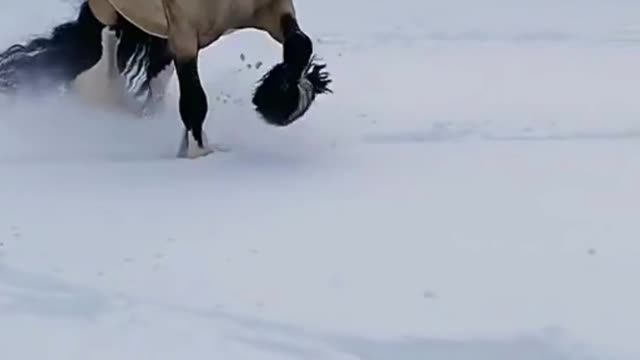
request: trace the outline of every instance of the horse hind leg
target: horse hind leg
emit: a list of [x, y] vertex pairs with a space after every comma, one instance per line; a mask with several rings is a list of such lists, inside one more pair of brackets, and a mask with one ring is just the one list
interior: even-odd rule
[[331, 92], [328, 86], [331, 82], [328, 73], [324, 71], [325, 65], [315, 64], [313, 57], [313, 44], [310, 38], [301, 28], [294, 13], [290, 2], [283, 0], [282, 4], [289, 5], [280, 7], [281, 11], [268, 10], [264, 12], [259, 20], [260, 26], [264, 29], [277, 41], [283, 46], [283, 62], [273, 67], [261, 80], [253, 96], [253, 103], [257, 110], [268, 123], [277, 126], [287, 126], [303, 116], [314, 101], [317, 95]]
[[15, 44], [0, 54], [0, 89], [9, 92], [18, 92], [24, 90], [36, 90], [56, 88], [68, 85], [82, 73], [88, 70], [98, 63], [102, 55], [102, 31], [106, 25], [95, 16], [87, 1], [81, 5], [77, 18], [55, 27], [49, 36], [38, 37], [24, 44]]
[[115, 56], [117, 38], [113, 30], [109, 29], [108, 31], [103, 31], [103, 55], [99, 62], [89, 70], [82, 73], [71, 83], [70, 89], [74, 96], [78, 97], [82, 102], [93, 107], [97, 107], [106, 110], [121, 110], [124, 108], [122, 100], [123, 84], [116, 65]]
[[118, 39], [116, 54], [116, 64], [118, 72], [124, 82], [125, 94], [125, 102], [143, 113], [154, 111], [164, 98], [169, 81], [174, 72], [171, 55], [168, 48], [168, 43], [166, 39], [158, 38], [143, 31], [121, 17], [115, 27]]

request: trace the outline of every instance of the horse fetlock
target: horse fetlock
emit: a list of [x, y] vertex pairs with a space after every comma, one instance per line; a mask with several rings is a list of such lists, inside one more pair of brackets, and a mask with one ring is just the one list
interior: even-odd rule
[[180, 92], [179, 105], [179, 110], [181, 118], [185, 127], [184, 137], [178, 153], [178, 157], [194, 158], [206, 155], [212, 152], [208, 145], [206, 135], [203, 130], [203, 126], [208, 110], [208, 104], [206, 95], [200, 81], [197, 64], [198, 60], [196, 56], [186, 60], [177, 60], [174, 62], [178, 78]]

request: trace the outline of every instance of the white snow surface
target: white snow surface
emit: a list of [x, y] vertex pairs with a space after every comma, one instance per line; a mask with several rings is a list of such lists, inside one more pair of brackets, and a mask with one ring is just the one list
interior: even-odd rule
[[[313, 37], [316, 51], [331, 71], [334, 94], [320, 97], [305, 117], [286, 129], [268, 126], [254, 113], [249, 100], [257, 79], [280, 59], [280, 48], [264, 34], [249, 30], [231, 35], [203, 52], [199, 65], [211, 105], [206, 127], [210, 140], [232, 149], [193, 161], [174, 158], [181, 132], [174, 80], [165, 110], [153, 118], [139, 118], [82, 103], [76, 96], [0, 101], [0, 352], [5, 360], [191, 359], [450, 360], [640, 360], [640, 284], [640, 156], [640, 2], [628, 0], [482, 0], [425, 1], [301, 0], [296, 2], [302, 27]], [[43, 32], [74, 15], [73, 2], [3, 0], [1, 43], [3, 47]]]

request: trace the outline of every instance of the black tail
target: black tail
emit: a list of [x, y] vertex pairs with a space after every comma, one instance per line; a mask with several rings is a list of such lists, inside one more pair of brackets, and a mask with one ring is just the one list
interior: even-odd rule
[[75, 79], [78, 75], [94, 66], [100, 59], [102, 55], [102, 32], [104, 25], [94, 16], [86, 2], [81, 7], [77, 18], [73, 21], [62, 24], [54, 28], [49, 37], [41, 37], [33, 39], [27, 43], [14, 45], [0, 54], [0, 90], [9, 91], [18, 91], [28, 88], [32, 90], [55, 87], [66, 84]]

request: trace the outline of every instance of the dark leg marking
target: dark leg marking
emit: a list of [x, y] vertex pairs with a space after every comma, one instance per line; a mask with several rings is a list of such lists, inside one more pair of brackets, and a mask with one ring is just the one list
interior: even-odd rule
[[285, 40], [283, 47], [283, 59], [284, 61], [290, 69], [290, 74], [296, 80], [301, 77], [311, 58], [313, 50], [313, 46], [310, 38], [301, 30], [297, 21], [292, 15], [287, 14], [281, 17], [281, 26]]
[[180, 95], [179, 100], [179, 111], [188, 136], [191, 134], [201, 149], [208, 145], [203, 142], [203, 132], [202, 128], [208, 111], [208, 104], [207, 97], [201, 84], [198, 72], [198, 57], [187, 60], [176, 60], [175, 63], [179, 86]]

